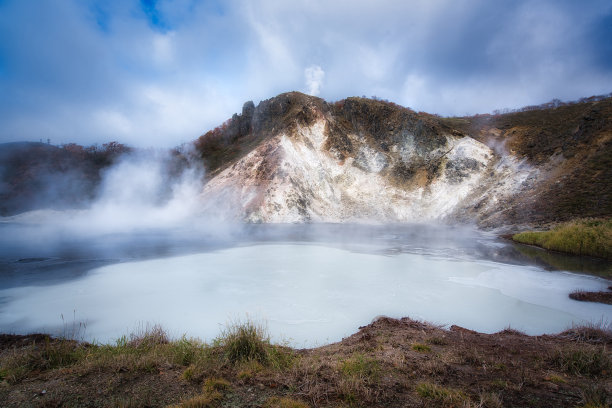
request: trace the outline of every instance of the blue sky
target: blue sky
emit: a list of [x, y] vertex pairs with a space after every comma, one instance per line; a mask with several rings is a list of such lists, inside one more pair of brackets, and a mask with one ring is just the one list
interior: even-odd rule
[[449, 115], [475, 114], [545, 102], [555, 98], [566, 100], [612, 92], [612, 1], [526, 0], [503, 1], [475, 0], [372, 1], [360, 0], [123, 0], [0, 0], [0, 142], [49, 139], [56, 144], [75, 142], [87, 144], [116, 140], [136, 146], [172, 146], [192, 140], [240, 110], [246, 100], [258, 102], [283, 92], [296, 90], [317, 95], [331, 101], [350, 96], [375, 95], [421, 111]]

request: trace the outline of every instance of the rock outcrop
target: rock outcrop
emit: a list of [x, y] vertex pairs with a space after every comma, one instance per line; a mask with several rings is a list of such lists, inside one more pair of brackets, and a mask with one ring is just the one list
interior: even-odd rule
[[201, 137], [195, 144], [208, 166], [211, 177], [203, 189], [202, 198], [208, 211], [218, 210], [224, 216], [254, 222], [405, 222], [436, 220], [476, 221], [483, 225], [504, 225], [513, 221], [499, 216], [509, 202], [534, 190], [540, 182], [542, 167], [529, 162], [527, 158], [512, 154], [482, 139], [477, 140], [469, 129], [454, 126], [447, 120], [431, 115], [415, 112], [391, 103], [363, 98], [351, 98], [332, 104], [321, 99], [293, 92], [261, 102], [255, 109], [252, 104], [245, 104], [242, 115], [236, 115], [223, 126]]

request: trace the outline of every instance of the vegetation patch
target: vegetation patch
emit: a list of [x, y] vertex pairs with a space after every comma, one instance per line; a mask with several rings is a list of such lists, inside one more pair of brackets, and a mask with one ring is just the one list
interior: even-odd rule
[[418, 343], [416, 343], [412, 345], [412, 349], [418, 352], [425, 353], [427, 353], [431, 351], [431, 347], [427, 345]]
[[526, 244], [539, 246], [546, 249], [553, 250], [579, 255], [585, 255], [599, 257], [608, 259], [612, 259], [612, 218], [606, 219], [586, 219], [576, 220], [561, 224], [548, 231], [536, 231], [524, 232], [513, 235], [512, 239], [517, 242]]
[[612, 360], [609, 354], [604, 347], [592, 347], [586, 348], [569, 347], [557, 351], [553, 357], [553, 362], [561, 369], [571, 374], [591, 376], [597, 376], [606, 375], [612, 373]]
[[[36, 406], [215, 407], [251, 406], [272, 408], [401, 406], [406, 407], [495, 407], [508, 406], [551, 407], [599, 407], [608, 404], [606, 391], [612, 384], [610, 378], [612, 368], [607, 329], [603, 324], [574, 328], [555, 336], [519, 336], [508, 330], [493, 334], [482, 334], [455, 327], [452, 331], [409, 319], [381, 318], [340, 342], [309, 350], [298, 350], [270, 343], [263, 326], [247, 322], [231, 325], [211, 344], [188, 338], [170, 339], [160, 327], [152, 327], [107, 345], [91, 344], [41, 335], [0, 335], [0, 405], [8, 407]], [[443, 339], [447, 346], [436, 348], [435, 359], [415, 353], [413, 346], [435, 344], [429, 339]], [[239, 337], [239, 344], [255, 342], [258, 346], [229, 347]], [[235, 358], [230, 359], [230, 350], [248, 350]]]
[[569, 294], [569, 297], [575, 300], [582, 301], [595, 302], [608, 304], [612, 304], [612, 291], [601, 291], [595, 292], [578, 290]]

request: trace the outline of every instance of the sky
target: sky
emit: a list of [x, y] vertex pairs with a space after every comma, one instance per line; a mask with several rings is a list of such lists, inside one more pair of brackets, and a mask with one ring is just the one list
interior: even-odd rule
[[612, 3], [608, 0], [394, 0], [0, 0], [0, 142], [45, 140], [55, 144], [74, 142], [86, 145], [114, 141], [141, 147], [171, 147], [193, 140], [241, 110], [244, 101], [260, 101], [288, 91], [300, 91], [334, 101], [351, 96], [376, 96], [413, 109], [448, 116], [480, 113], [547, 102], [555, 98], [568, 101], [612, 92]]

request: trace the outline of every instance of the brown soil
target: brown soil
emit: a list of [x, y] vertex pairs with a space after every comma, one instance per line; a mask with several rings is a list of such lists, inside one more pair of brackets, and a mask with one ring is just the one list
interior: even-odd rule
[[[510, 329], [494, 334], [484, 334], [454, 326], [449, 330], [409, 319], [380, 318], [341, 342], [310, 350], [293, 350], [278, 346], [269, 346], [276, 353], [286, 353], [288, 363], [283, 366], [266, 365], [253, 361], [231, 364], [222, 361], [212, 345], [207, 365], [201, 367], [197, 376], [193, 365], [168, 362], [158, 354], [148, 355], [146, 363], [131, 364], [126, 356], [119, 353], [103, 366], [86, 359], [50, 368], [34, 370], [15, 382], [7, 378], [0, 384], [0, 405], [8, 407], [113, 406], [164, 406], [200, 395], [209, 404], [192, 406], [244, 407], [289, 406], [335, 407], [342, 406], [403, 407], [455, 406], [460, 407], [574, 407], [588, 403], [606, 406], [612, 393], [612, 352], [612, 333], [596, 328], [574, 328], [558, 335], [532, 337]], [[22, 336], [0, 335], [0, 373], [5, 376], [8, 360], [32, 355], [32, 350], [62, 342], [42, 335]], [[222, 379], [219, 388], [210, 387], [211, 378]], [[69, 342], [69, 348], [89, 347], [84, 343]], [[287, 405], [292, 401], [304, 405]], [[50, 361], [53, 356], [41, 354]], [[183, 374], [190, 370], [192, 375]]]

